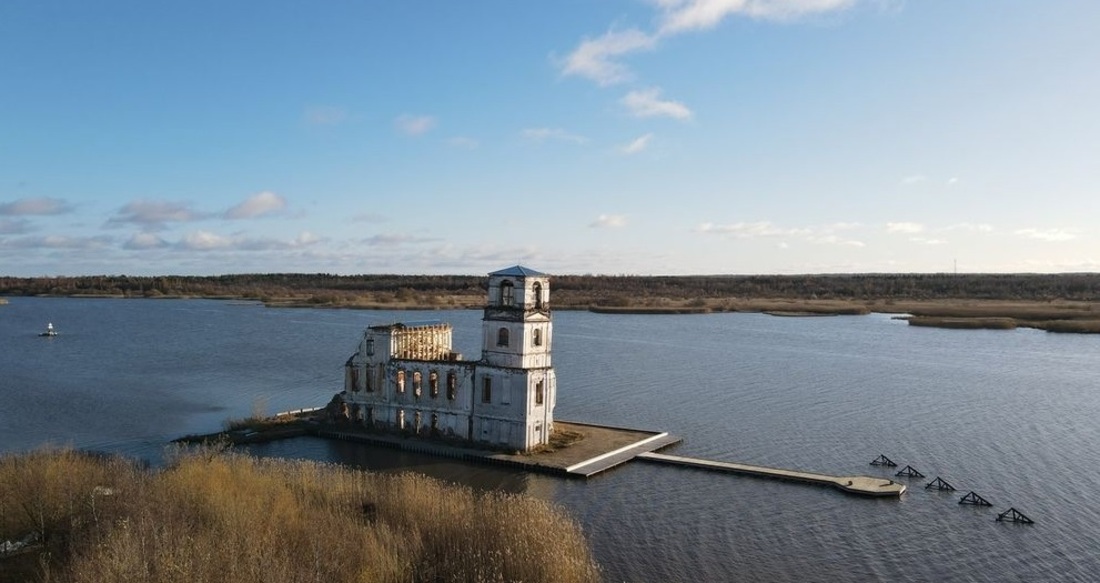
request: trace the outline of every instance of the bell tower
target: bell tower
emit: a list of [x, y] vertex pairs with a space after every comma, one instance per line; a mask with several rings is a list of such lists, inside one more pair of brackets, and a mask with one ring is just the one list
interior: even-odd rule
[[551, 364], [552, 325], [549, 304], [549, 276], [519, 265], [489, 274], [488, 300], [484, 310], [482, 360], [490, 366], [518, 369], [549, 368]]
[[551, 364], [552, 326], [549, 302], [549, 275], [518, 265], [489, 274], [488, 295], [484, 310], [482, 356], [475, 373], [474, 384], [475, 395], [471, 407], [475, 417], [469, 433], [476, 439], [493, 443], [504, 443], [523, 451], [548, 442], [553, 431], [553, 411], [556, 401], [556, 376]]

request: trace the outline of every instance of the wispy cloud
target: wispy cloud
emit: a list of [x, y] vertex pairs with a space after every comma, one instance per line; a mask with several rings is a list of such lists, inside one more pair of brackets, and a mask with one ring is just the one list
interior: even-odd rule
[[654, 137], [652, 133], [647, 133], [620, 147], [619, 152], [625, 155], [632, 155], [643, 151], [647, 148]]
[[626, 107], [630, 114], [636, 117], [669, 117], [681, 120], [690, 119], [693, 115], [692, 111], [680, 102], [660, 99], [661, 88], [648, 88], [650, 89], [632, 91], [622, 98], [621, 103]]
[[603, 86], [611, 85], [630, 80], [632, 75], [627, 67], [614, 59], [634, 52], [653, 49], [657, 43], [655, 37], [633, 28], [624, 30], [610, 30], [603, 35], [594, 39], [585, 39], [561, 62], [562, 74], [585, 77]]
[[134, 250], [146, 250], [170, 247], [170, 243], [153, 233], [147, 232], [140, 232], [135, 234], [123, 244], [123, 249]]
[[775, 238], [796, 239], [819, 245], [837, 245], [855, 247], [865, 247], [864, 242], [839, 234], [859, 227], [858, 223], [836, 223], [822, 226], [804, 227], [781, 227], [769, 221], [760, 221], [756, 222], [743, 222], [721, 225], [710, 223], [703, 223], [694, 230], [699, 233], [724, 236], [740, 239]]
[[316, 126], [337, 125], [342, 124], [350, 120], [350, 114], [346, 109], [338, 106], [319, 105], [315, 106], [307, 107], [303, 115], [305, 122], [309, 125]]
[[271, 191], [264, 191], [253, 195], [244, 201], [227, 210], [224, 214], [224, 218], [232, 220], [257, 218], [277, 214], [286, 208], [286, 200], [281, 196]]
[[542, 142], [550, 140], [570, 142], [578, 144], [582, 144], [587, 142], [587, 138], [578, 134], [574, 134], [562, 129], [556, 128], [529, 128], [522, 131], [521, 135], [526, 139], [537, 142]]
[[1014, 231], [1015, 235], [1048, 242], [1059, 242], [1072, 240], [1078, 238], [1077, 230], [1060, 228], [1039, 229], [1033, 228], [1027, 228]]
[[405, 233], [388, 233], [371, 236], [363, 240], [366, 244], [377, 246], [396, 246], [408, 244], [414, 244], [438, 241], [438, 238], [426, 237], [418, 236]]
[[663, 10], [659, 34], [668, 35], [713, 28], [729, 16], [737, 15], [757, 19], [788, 20], [810, 14], [830, 12], [845, 9], [855, 4], [855, 0], [656, 0], [656, 4]]
[[46, 197], [36, 197], [34, 198], [26, 198], [7, 203], [0, 204], [0, 215], [9, 216], [52, 215], [66, 214], [72, 211], [72, 207], [65, 201], [61, 199]]
[[624, 215], [600, 214], [595, 221], [589, 224], [589, 228], [621, 228], [626, 226], [627, 220]]
[[0, 234], [10, 235], [23, 234], [30, 232], [31, 230], [30, 222], [24, 219], [2, 219], [0, 222]]
[[455, 136], [447, 140], [447, 143], [452, 147], [464, 149], [475, 149], [480, 145], [478, 140], [469, 137], [461, 136]]
[[901, 184], [905, 186], [911, 186], [919, 184], [927, 181], [928, 180], [926, 176], [919, 174], [904, 176], [900, 181]]
[[761, 221], [757, 222], [741, 222], [723, 225], [711, 223], [703, 223], [695, 230], [700, 233], [732, 236], [738, 238], [775, 237], [788, 236], [805, 236], [811, 234], [811, 230], [796, 228], [782, 228], [768, 221]]
[[950, 225], [943, 230], [952, 231], [958, 230], [982, 233], [990, 233], [994, 231], [994, 227], [992, 225], [981, 223], [982, 224], [966, 223], [959, 223]]
[[269, 238], [256, 238], [244, 236], [226, 236], [208, 231], [202, 230], [187, 234], [173, 246], [179, 250], [208, 252], [213, 251], [271, 251], [295, 249], [311, 246], [321, 242], [320, 238], [306, 231], [289, 240]]
[[401, 133], [408, 136], [420, 136], [430, 131], [437, 125], [437, 121], [434, 117], [427, 115], [419, 115], [403, 114], [394, 120], [395, 128]]
[[167, 223], [179, 223], [196, 221], [208, 218], [211, 215], [193, 210], [188, 204], [165, 201], [140, 200], [129, 203], [120, 209], [115, 216], [106, 221], [108, 226], [119, 226], [127, 224], [135, 224], [141, 226], [144, 231], [154, 231], [163, 229]]
[[946, 240], [938, 238], [916, 237], [910, 237], [909, 241], [916, 244], [934, 246], [946, 244], [947, 242]]
[[0, 248], [11, 249], [49, 249], [72, 250], [99, 250], [109, 247], [114, 241], [110, 236], [76, 236], [54, 235], [37, 236], [18, 237], [8, 238], [0, 238]]
[[352, 216], [351, 220], [352, 222], [375, 223], [382, 223], [388, 220], [386, 216], [379, 213], [371, 212], [362, 212]]
[[857, 0], [650, 0], [658, 11], [656, 29], [652, 32], [646, 32], [637, 28], [611, 29], [599, 37], [583, 39], [569, 55], [557, 63], [563, 74], [587, 78], [602, 86], [612, 85], [631, 80], [635, 76], [621, 60], [632, 53], [655, 50], [661, 39], [691, 32], [713, 28], [728, 17], [739, 16], [755, 19], [790, 20], [806, 15], [833, 12], [845, 9], [855, 4]]
[[913, 234], [920, 233], [925, 231], [925, 225], [913, 222], [887, 222], [885, 228], [888, 233], [907, 234]]

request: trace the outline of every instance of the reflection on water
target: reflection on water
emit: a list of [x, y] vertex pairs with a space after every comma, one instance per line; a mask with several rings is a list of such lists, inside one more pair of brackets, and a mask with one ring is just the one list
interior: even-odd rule
[[467, 486], [482, 491], [498, 491], [519, 494], [528, 494], [545, 498], [552, 494], [550, 486], [556, 479], [497, 466], [464, 464], [453, 460], [393, 449], [343, 441], [306, 437], [250, 446], [249, 451], [257, 456], [313, 460], [344, 465], [365, 470], [388, 473], [415, 472], [448, 482]]
[[[635, 463], [587, 481], [573, 481], [350, 443], [300, 438], [251, 448], [257, 455], [311, 459], [385, 472], [414, 471], [479, 489], [522, 493], [558, 502], [582, 524], [610, 581], [823, 581], [827, 580], [956, 581], [1095, 581], [1100, 562], [1093, 543], [1100, 518], [1100, 452], [1100, 393], [1096, 390], [1100, 337], [1061, 335], [1030, 331], [965, 331], [911, 328], [886, 316], [791, 319], [749, 314], [642, 316], [556, 312], [554, 358], [559, 384], [558, 418], [669, 431], [686, 439], [673, 451], [685, 455], [839, 474], [893, 475], [867, 463], [882, 453], [925, 473], [899, 501], [849, 497], [832, 489]], [[0, 449], [17, 452], [49, 442], [158, 459], [168, 438], [219, 429], [226, 418], [324, 404], [342, 384], [342, 365], [364, 326], [374, 323], [442, 317], [455, 325], [455, 349], [472, 357], [479, 352], [480, 314], [475, 311], [417, 313], [271, 309], [219, 302], [13, 298], [0, 311]], [[1038, 521], [1032, 528], [999, 524], [993, 518], [1012, 505]], [[973, 489], [995, 504], [993, 508], [960, 507], [956, 498]], [[961, 490], [954, 494], [923, 489], [924, 482], [940, 475]], [[36, 336], [48, 320], [61, 332], [55, 339]]]

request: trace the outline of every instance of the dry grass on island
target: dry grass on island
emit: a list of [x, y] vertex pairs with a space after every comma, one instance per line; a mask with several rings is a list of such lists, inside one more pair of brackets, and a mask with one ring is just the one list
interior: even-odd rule
[[467, 581], [598, 582], [600, 575], [578, 525], [557, 508], [536, 499], [500, 493], [478, 493], [414, 474], [379, 475], [315, 463], [264, 459], [200, 448], [187, 453], [180, 449], [163, 470], [149, 470], [129, 460], [96, 456], [70, 451], [45, 451], [0, 457], [0, 483], [5, 484], [0, 511], [0, 583], [35, 580], [66, 583], [199, 582], [428, 582]]

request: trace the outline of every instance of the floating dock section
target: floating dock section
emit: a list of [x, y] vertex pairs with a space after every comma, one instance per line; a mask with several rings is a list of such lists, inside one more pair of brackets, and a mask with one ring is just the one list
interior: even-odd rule
[[811, 484], [832, 486], [849, 493], [868, 496], [899, 496], [906, 491], [906, 486], [891, 480], [865, 476], [843, 477], [807, 472], [728, 462], [715, 461], [649, 452], [636, 454], [635, 459], [656, 463], [686, 466], [707, 470], [802, 482]]

